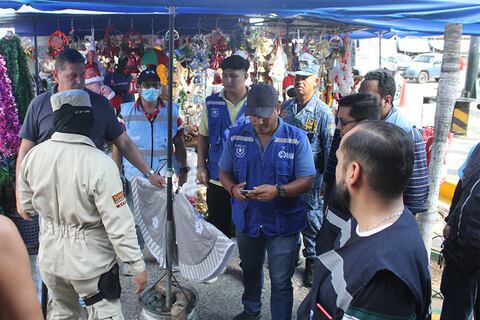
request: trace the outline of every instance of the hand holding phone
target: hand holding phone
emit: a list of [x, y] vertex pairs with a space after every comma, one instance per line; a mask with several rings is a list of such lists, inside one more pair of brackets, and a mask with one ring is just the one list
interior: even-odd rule
[[240, 193], [245, 196], [249, 194], [248, 193], [252, 190], [241, 189], [243, 190], [240, 190]]

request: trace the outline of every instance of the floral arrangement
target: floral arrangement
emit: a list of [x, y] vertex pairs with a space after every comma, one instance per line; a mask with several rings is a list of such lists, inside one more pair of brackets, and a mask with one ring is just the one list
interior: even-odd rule
[[7, 197], [4, 190], [13, 190], [14, 171], [15, 163], [15, 158], [20, 144], [20, 140], [18, 135], [19, 131], [19, 126], [18, 115], [12, 91], [10, 80], [8, 77], [4, 59], [2, 55], [0, 55], [0, 188], [6, 199], [0, 200], [0, 212], [6, 210], [2, 207], [8, 207], [12, 205], [8, 198], [15, 198], [10, 193]]

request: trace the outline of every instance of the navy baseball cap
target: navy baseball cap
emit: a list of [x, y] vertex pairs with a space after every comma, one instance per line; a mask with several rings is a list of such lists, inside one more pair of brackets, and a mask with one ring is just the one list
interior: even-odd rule
[[301, 76], [305, 76], [318, 75], [320, 69], [320, 65], [317, 59], [316, 59], [310, 54], [305, 52], [300, 54], [297, 67], [295, 71], [295, 75]]
[[148, 82], [160, 82], [160, 78], [154, 69], [147, 69], [143, 71], [142, 71], [137, 79], [137, 84], [140, 85], [141, 83]]
[[278, 95], [274, 87], [268, 84], [258, 84], [253, 86], [252, 86], [248, 93], [247, 98], [247, 106], [246, 111], [247, 115], [252, 115], [264, 118], [269, 118], [274, 110], [278, 103]]

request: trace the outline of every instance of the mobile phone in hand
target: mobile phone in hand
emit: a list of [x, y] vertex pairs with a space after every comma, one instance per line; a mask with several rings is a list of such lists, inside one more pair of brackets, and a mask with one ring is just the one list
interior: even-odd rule
[[251, 191], [253, 190], [249, 190], [243, 189], [239, 191], [241, 192], [240, 193], [245, 196], [246, 195]]

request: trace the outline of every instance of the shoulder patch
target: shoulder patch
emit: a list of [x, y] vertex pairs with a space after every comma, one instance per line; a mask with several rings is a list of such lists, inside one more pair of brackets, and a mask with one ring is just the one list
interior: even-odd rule
[[127, 204], [126, 198], [125, 197], [123, 191], [121, 191], [116, 194], [115, 193], [112, 197], [114, 204], [117, 208], [119, 208]]

